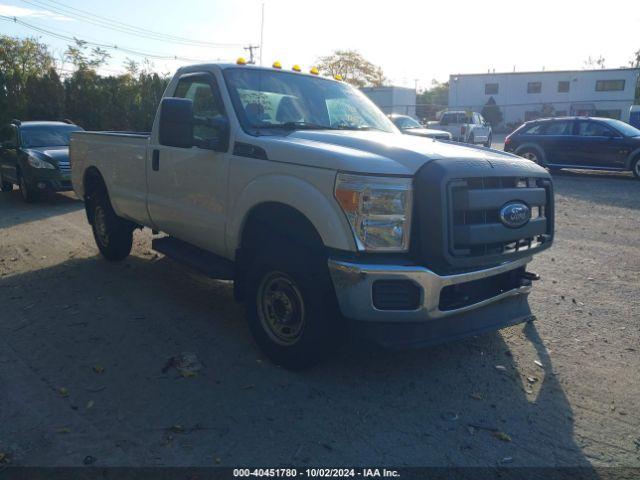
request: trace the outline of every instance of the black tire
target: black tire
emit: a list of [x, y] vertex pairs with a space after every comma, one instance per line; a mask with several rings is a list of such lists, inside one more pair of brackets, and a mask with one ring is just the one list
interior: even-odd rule
[[635, 177], [640, 180], [640, 156], [637, 156], [633, 162], [632, 163], [631, 168], [632, 166], [632, 171]]
[[1, 174], [0, 177], [0, 190], [3, 192], [11, 192], [13, 189], [13, 183], [11, 182], [5, 181]]
[[127, 257], [131, 252], [133, 240], [133, 225], [128, 221], [117, 216], [112, 207], [107, 193], [104, 188], [100, 188], [99, 190], [92, 194], [89, 200], [92, 223], [92, 228], [95, 241], [101, 253], [107, 260], [114, 261], [120, 261]]
[[266, 356], [276, 364], [291, 370], [300, 370], [310, 367], [327, 357], [347, 335], [338, 307], [325, 258], [320, 254], [314, 253], [308, 248], [281, 239], [269, 242], [270, 247], [257, 254], [249, 269], [247, 276], [247, 315], [249, 327], [256, 342]]
[[474, 145], [475, 145], [475, 137], [473, 133], [471, 133], [468, 139], [468, 143]]
[[485, 147], [490, 148], [491, 148], [492, 140], [492, 136], [493, 135], [489, 134], [487, 141], [484, 145]]
[[23, 175], [18, 171], [18, 183], [22, 199], [27, 203], [32, 203], [36, 201], [38, 197], [37, 191], [29, 184], [27, 182]]
[[517, 156], [518, 155], [526, 159], [530, 160], [539, 165], [544, 166], [544, 162], [543, 161], [541, 152], [535, 148], [527, 147], [517, 152]]

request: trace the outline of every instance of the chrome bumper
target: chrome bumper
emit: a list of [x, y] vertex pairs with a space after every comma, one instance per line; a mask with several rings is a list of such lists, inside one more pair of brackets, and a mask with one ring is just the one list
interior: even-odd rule
[[[416, 322], [447, 317], [470, 311], [510, 297], [525, 295], [530, 292], [532, 286], [521, 286], [482, 301], [456, 309], [443, 311], [439, 309], [441, 289], [448, 286], [486, 278], [519, 268], [531, 261], [532, 257], [526, 257], [518, 260], [487, 269], [467, 273], [442, 276], [424, 267], [416, 266], [358, 264], [329, 258], [328, 264], [342, 314], [350, 319], [359, 320], [389, 322]], [[421, 293], [419, 308], [412, 310], [379, 310], [373, 305], [372, 291], [373, 283], [379, 280], [411, 280], [420, 287]]]

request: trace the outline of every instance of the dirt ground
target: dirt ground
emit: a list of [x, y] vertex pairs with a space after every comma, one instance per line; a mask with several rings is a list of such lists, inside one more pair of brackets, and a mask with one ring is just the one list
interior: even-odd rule
[[[304, 373], [290, 373], [264, 360], [249, 336], [242, 306], [233, 303], [231, 283], [208, 280], [150, 251], [150, 231], [136, 233], [134, 254], [123, 263], [111, 264], [98, 257], [81, 203], [68, 193], [31, 205], [22, 204], [17, 191], [0, 195], [0, 450], [13, 465], [82, 465], [87, 458], [96, 465], [225, 465], [232, 466], [321, 465], [458, 466], [463, 465], [560, 466], [640, 466], [640, 183], [627, 175], [564, 172], [556, 175], [557, 237], [555, 246], [535, 259], [530, 269], [543, 275], [530, 298], [537, 322], [429, 349], [395, 352], [349, 345], [325, 364]], [[169, 360], [187, 351], [201, 362], [182, 376]]]

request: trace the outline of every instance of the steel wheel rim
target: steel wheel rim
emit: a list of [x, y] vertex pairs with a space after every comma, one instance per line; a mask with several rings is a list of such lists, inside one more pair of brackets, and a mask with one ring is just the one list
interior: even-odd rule
[[526, 159], [527, 159], [536, 163], [538, 163], [538, 159], [537, 155], [533, 152], [526, 152], [522, 154], [522, 157]]
[[640, 160], [638, 160], [635, 164], [635, 172], [638, 177], [640, 177]]
[[97, 206], [94, 213], [94, 223], [96, 234], [100, 243], [104, 246], [108, 246], [109, 242], [109, 238], [107, 229], [106, 214], [104, 210], [101, 206]]
[[285, 346], [290, 346], [296, 343], [301, 336], [305, 326], [305, 313], [304, 302], [299, 289], [287, 274], [280, 272], [269, 272], [262, 280], [258, 289], [257, 296], [258, 314], [263, 328], [272, 341]]

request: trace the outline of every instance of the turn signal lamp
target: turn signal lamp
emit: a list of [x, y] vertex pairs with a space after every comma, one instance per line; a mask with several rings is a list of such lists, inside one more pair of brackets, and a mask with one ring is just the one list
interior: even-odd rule
[[279, 61], [275, 61], [272, 66], [273, 68], [277, 69], [281, 69], [282, 67], [281, 63]]
[[318, 75], [319, 73], [319, 71], [317, 67], [313, 67], [310, 69], [310, 73], [314, 75]]
[[246, 59], [242, 57], [239, 57], [236, 62], [236, 64], [241, 65], [246, 65], [247, 63]]
[[295, 64], [292, 68], [293, 71], [297, 72], [301, 72], [301, 67], [297, 64]]
[[336, 80], [340, 81], [344, 80], [343, 79], [342, 75], [338, 74], [337, 73], [334, 77]]

